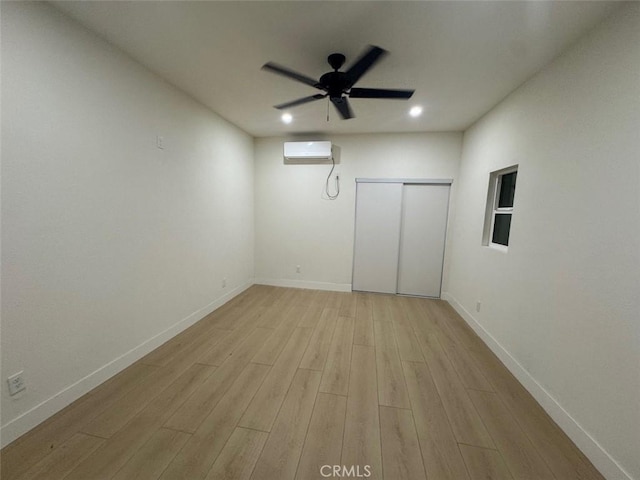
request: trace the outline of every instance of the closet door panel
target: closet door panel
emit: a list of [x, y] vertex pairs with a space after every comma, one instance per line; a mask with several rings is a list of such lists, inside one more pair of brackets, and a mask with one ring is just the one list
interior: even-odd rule
[[397, 293], [433, 297], [440, 297], [447, 221], [450, 185], [441, 184], [418, 185], [406, 184], [403, 190], [403, 199], [401, 231], [398, 271], [398, 284]]
[[400, 226], [402, 211], [402, 197], [403, 185], [399, 183], [357, 183], [354, 258], [352, 286], [352, 290], [385, 293], [396, 293], [400, 237]]

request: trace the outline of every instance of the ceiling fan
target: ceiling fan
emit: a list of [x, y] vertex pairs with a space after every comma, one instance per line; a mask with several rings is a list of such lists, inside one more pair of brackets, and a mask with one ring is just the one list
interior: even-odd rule
[[327, 93], [320, 93], [274, 106], [277, 109], [285, 109], [328, 97], [343, 119], [349, 119], [354, 117], [353, 112], [347, 98], [408, 99], [413, 95], [414, 90], [381, 89], [373, 88], [358, 88], [352, 86], [388, 51], [376, 46], [370, 46], [349, 69], [343, 72], [339, 71], [345, 61], [345, 55], [338, 53], [334, 53], [328, 56], [327, 61], [334, 71], [326, 73], [317, 80], [272, 62], [264, 64], [262, 69], [281, 75], [313, 87]]

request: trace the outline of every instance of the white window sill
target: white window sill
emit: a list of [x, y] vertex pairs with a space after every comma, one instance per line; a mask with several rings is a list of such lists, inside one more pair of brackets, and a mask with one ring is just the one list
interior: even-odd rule
[[506, 246], [499, 244], [490, 243], [489, 245], [486, 245], [486, 247], [506, 254], [508, 251], [508, 246]]

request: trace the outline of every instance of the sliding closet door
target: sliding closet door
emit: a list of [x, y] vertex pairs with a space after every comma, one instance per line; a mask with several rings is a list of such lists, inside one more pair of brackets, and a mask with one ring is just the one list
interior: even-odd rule
[[386, 293], [396, 293], [400, 235], [400, 229], [403, 183], [357, 183], [357, 189], [354, 260], [352, 290]]
[[450, 186], [446, 184], [405, 184], [403, 191], [403, 201], [398, 274], [397, 292], [401, 294], [415, 295], [431, 297], [440, 297], [448, 208]]

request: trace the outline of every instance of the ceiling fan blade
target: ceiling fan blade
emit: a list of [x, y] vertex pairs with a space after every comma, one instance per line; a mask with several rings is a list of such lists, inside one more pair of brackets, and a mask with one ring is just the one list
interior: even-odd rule
[[383, 55], [387, 53], [386, 50], [376, 46], [370, 46], [369, 50], [360, 57], [346, 72], [347, 76], [349, 77], [351, 86], [355, 84], [380, 58]]
[[349, 93], [349, 98], [367, 98], [390, 99], [409, 99], [414, 94], [414, 90], [383, 89], [367, 88], [352, 88]]
[[349, 104], [347, 97], [331, 97], [330, 100], [334, 105], [340, 114], [343, 119], [347, 119], [354, 118], [354, 116]]
[[261, 68], [263, 69], [289, 78], [319, 89], [323, 89], [322, 88], [318, 81], [312, 78], [289, 69], [285, 67], [279, 65], [272, 62], [268, 62]]
[[278, 109], [284, 109], [288, 108], [307, 103], [313, 101], [325, 98], [328, 95], [324, 94], [318, 94], [302, 98], [289, 102], [273, 106]]

